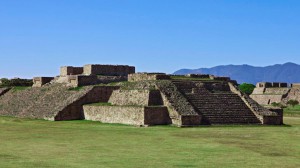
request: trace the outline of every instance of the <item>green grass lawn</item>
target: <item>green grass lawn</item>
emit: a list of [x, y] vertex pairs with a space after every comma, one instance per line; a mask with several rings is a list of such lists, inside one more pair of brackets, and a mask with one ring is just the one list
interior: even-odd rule
[[113, 167], [129, 168], [136, 167], [140, 168], [155, 167], [192, 167], [226, 167], [230, 168], [253, 167], [268, 167], [273, 168], [280, 167], [291, 168], [300, 167], [300, 118], [294, 117], [286, 117], [284, 121], [288, 126], [206, 126], [190, 128], [180, 128], [168, 126], [144, 127], [140, 127], [112, 124], [102, 124], [98, 122], [82, 121], [65, 121], [55, 122], [39, 120], [20, 119], [7, 117], [0, 117], [0, 167], [65, 167], [76, 167], [80, 168], [89, 167], [102, 167], [106, 168]]
[[297, 106], [293, 107], [290, 106], [286, 108], [284, 108], [284, 114], [285, 116], [300, 117], [300, 105], [295, 105]]

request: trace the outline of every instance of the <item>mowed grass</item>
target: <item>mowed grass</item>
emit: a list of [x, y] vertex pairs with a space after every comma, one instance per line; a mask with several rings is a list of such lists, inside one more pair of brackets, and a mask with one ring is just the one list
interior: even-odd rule
[[300, 105], [297, 105], [293, 107], [291, 106], [286, 107], [288, 108], [284, 108], [284, 114], [285, 116], [289, 116], [300, 117]]
[[273, 168], [280, 167], [291, 168], [300, 167], [300, 118], [294, 117], [285, 117], [286, 126], [206, 126], [190, 128], [180, 128], [168, 126], [140, 127], [112, 124], [102, 124], [98, 122], [82, 121], [67, 121], [55, 122], [39, 120], [20, 119], [7, 117], [0, 117], [0, 167], [70, 167], [102, 167], [107, 168], [112, 167], [131, 168], [136, 167], [140, 168], [155, 167], [161, 167], [165, 168], [170, 167], [226, 167], [230, 168], [253, 167], [268, 167]]

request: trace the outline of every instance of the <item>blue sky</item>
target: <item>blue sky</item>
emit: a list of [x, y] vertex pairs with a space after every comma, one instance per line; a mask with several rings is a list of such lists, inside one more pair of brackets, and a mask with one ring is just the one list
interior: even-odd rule
[[15, 77], [52, 76], [59, 74], [59, 67], [63, 65], [79, 66], [90, 63], [109, 64], [124, 64], [135, 65], [138, 72], [162, 72], [171, 73], [182, 68], [196, 68], [230, 64], [247, 64], [261, 66], [289, 62], [300, 63], [300, 0], [294, 0], [0, 0], [0, 77]]

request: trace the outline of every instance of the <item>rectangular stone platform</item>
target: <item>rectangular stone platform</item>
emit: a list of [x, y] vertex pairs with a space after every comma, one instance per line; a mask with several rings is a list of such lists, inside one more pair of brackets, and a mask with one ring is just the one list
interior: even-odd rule
[[167, 107], [153, 107], [133, 106], [108, 106], [88, 105], [84, 105], [83, 108], [84, 115], [86, 120], [99, 121], [105, 123], [115, 123], [135, 125], [162, 125], [171, 124], [171, 120], [169, 117], [168, 111]]

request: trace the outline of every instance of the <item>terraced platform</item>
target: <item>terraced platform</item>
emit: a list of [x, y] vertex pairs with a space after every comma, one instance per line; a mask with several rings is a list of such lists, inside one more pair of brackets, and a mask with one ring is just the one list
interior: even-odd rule
[[205, 82], [182, 80], [174, 80], [172, 81], [179, 90], [195, 108], [201, 114], [203, 119], [202, 122], [208, 124], [259, 124], [261, 123], [252, 111], [238, 95], [231, 92], [229, 87], [226, 83], [222, 82], [215, 83], [211, 82], [205, 84]]

